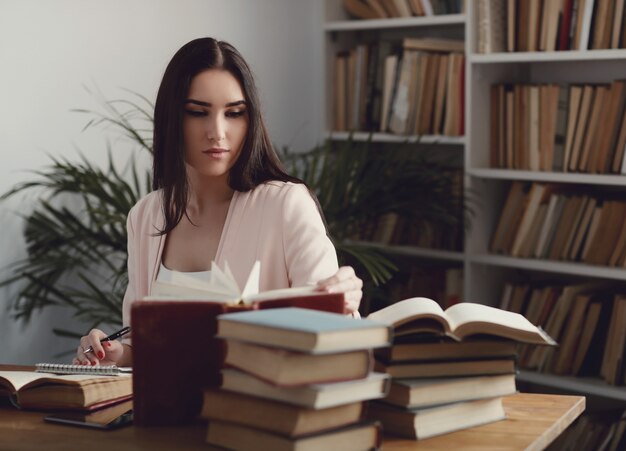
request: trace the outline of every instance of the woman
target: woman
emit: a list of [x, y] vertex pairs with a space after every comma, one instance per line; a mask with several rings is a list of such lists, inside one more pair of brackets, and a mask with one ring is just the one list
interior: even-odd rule
[[[123, 323], [129, 325], [131, 304], [149, 294], [152, 283], [172, 270], [190, 273], [198, 277], [205, 277], [213, 260], [222, 268], [227, 261], [241, 287], [255, 260], [261, 260], [260, 291], [315, 284], [318, 291], [345, 292], [347, 312], [358, 315], [362, 283], [351, 267], [338, 268], [335, 250], [327, 235], [317, 202], [302, 181], [285, 173], [271, 143], [262, 117], [257, 90], [249, 67], [237, 50], [226, 42], [203, 38], [188, 42], [176, 53], [166, 69], [156, 100], [154, 118], [153, 191], [134, 206], [128, 216], [128, 286], [123, 303]], [[73, 364], [132, 366], [132, 348], [130, 340], [99, 343], [107, 335], [99, 329], [94, 329], [81, 338]], [[94, 352], [83, 352], [91, 346]]]

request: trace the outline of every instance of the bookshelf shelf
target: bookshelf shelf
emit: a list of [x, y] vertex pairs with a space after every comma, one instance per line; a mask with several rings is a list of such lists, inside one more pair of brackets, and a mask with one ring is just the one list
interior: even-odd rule
[[461, 146], [465, 144], [465, 137], [461, 136], [457, 137], [438, 135], [432, 135], [416, 136], [418, 135], [405, 136], [386, 133], [352, 132], [326, 132], [327, 139], [338, 141], [345, 141], [349, 139], [351, 134], [354, 141], [366, 141], [371, 138], [372, 142], [391, 143], [401, 143], [406, 142], [413, 143], [418, 142], [426, 144], [458, 145]]
[[508, 170], [502, 169], [488, 169], [467, 169], [466, 172], [470, 176], [478, 178], [500, 180], [520, 180], [546, 182], [599, 185], [626, 186], [626, 175], [602, 174], [570, 173], [541, 172], [537, 171]]
[[619, 268], [585, 264], [574, 262], [568, 262], [549, 260], [520, 258], [500, 255], [482, 254], [469, 255], [469, 260], [472, 263], [496, 266], [545, 272], [599, 278], [620, 281], [626, 280], [626, 268]]
[[464, 25], [466, 20], [466, 14], [445, 14], [425, 17], [398, 18], [363, 20], [345, 20], [328, 22], [323, 26], [326, 32], [352, 31], [416, 27], [425, 27], [455, 25]]
[[411, 246], [389, 245], [378, 243], [373, 243], [353, 242], [350, 244], [360, 245], [364, 247], [368, 247], [378, 249], [384, 252], [399, 255], [404, 255], [414, 257], [420, 257], [435, 260], [439, 260], [455, 262], [464, 262], [464, 253], [460, 252], [423, 248]]
[[622, 401], [626, 401], [626, 387], [611, 386], [598, 378], [586, 378], [539, 373], [531, 371], [520, 371], [517, 378], [521, 381], [534, 384], [561, 389], [570, 392], [599, 396]]
[[567, 51], [545, 52], [520, 52], [502, 53], [480, 54], [471, 54], [468, 59], [471, 64], [490, 64], [513, 63], [535, 63], [556, 62], [579, 61], [599, 61], [622, 60], [626, 59], [626, 49], [612, 49], [608, 50]]

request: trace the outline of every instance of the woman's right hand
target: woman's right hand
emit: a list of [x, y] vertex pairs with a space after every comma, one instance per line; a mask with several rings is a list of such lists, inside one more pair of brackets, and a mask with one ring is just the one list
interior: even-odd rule
[[[76, 356], [71, 363], [81, 365], [117, 365], [122, 358], [124, 351], [122, 343], [116, 340], [109, 341], [102, 343], [99, 342], [108, 335], [99, 329], [93, 329], [85, 336], [81, 337], [79, 347], [78, 345]], [[94, 350], [88, 353], [83, 352], [90, 347]]]

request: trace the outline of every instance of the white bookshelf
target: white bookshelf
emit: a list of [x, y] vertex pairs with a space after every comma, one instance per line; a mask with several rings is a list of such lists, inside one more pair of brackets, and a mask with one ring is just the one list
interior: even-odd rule
[[[572, 262], [517, 258], [490, 254], [488, 250], [510, 182], [518, 180], [626, 188], [626, 176], [524, 171], [493, 169], [489, 167], [490, 86], [495, 83], [607, 83], [624, 77], [626, 73], [626, 49], [610, 50], [481, 54], [475, 53], [477, 37], [474, 1], [468, 2], [469, 8], [466, 14], [460, 15], [378, 20], [350, 20], [338, 0], [326, 0], [326, 15], [323, 31], [325, 39], [325, 69], [326, 105], [324, 110], [325, 138], [338, 141], [350, 139], [386, 143], [415, 142], [456, 146], [462, 152], [465, 171], [465, 190], [472, 197], [474, 214], [463, 252], [452, 252], [403, 246], [366, 245], [383, 248], [387, 251], [418, 258], [462, 264], [464, 271], [464, 296], [466, 300], [497, 306], [505, 279], [511, 274], [521, 271], [551, 275], [569, 280], [592, 279], [626, 282], [626, 268], [614, 268]], [[418, 36], [464, 38], [466, 43], [465, 88], [465, 136], [455, 138], [431, 136], [400, 136], [383, 133], [362, 133], [333, 132], [329, 129], [332, 119], [332, 69], [333, 57], [338, 50], [348, 48], [373, 33], [380, 37]], [[560, 388], [576, 393], [600, 396], [626, 402], [626, 388], [610, 386], [600, 380], [560, 376], [521, 371], [518, 379], [545, 386]]]
[[467, 174], [475, 178], [499, 180], [515, 180], [545, 182], [558, 183], [572, 183], [594, 185], [626, 186], [626, 175], [603, 174], [565, 173], [534, 171], [513, 170], [501, 169], [491, 169], [471, 168], [466, 170]]
[[516, 378], [520, 381], [571, 392], [579, 393], [583, 393], [626, 402], [626, 389], [623, 387], [618, 387], [607, 384], [599, 378], [564, 376], [540, 373], [529, 371], [520, 371]]
[[327, 139], [339, 141], [346, 141], [350, 138], [355, 141], [367, 141], [371, 139], [372, 142], [391, 143], [410, 143], [437, 144], [447, 145], [464, 146], [465, 142], [465, 137], [461, 136], [427, 135], [418, 136], [416, 135], [399, 135], [387, 133], [349, 132], [328, 131], [326, 137]]

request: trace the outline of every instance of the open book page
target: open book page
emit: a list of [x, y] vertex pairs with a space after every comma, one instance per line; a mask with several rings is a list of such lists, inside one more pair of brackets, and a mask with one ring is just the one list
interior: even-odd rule
[[259, 293], [261, 265], [260, 261], [256, 261], [252, 268], [242, 291], [240, 290], [234, 276], [227, 263], [223, 270], [213, 261], [208, 279], [204, 280], [171, 269], [166, 275], [153, 283], [150, 296], [144, 297], [144, 300], [189, 300], [221, 302], [231, 304], [242, 303], [246, 305], [250, 305], [255, 302], [304, 296], [318, 294], [313, 286], [288, 288], [272, 290]]
[[170, 271], [161, 278], [153, 283], [150, 296], [143, 298], [147, 300], [169, 300], [173, 299], [206, 300], [228, 303], [236, 303], [242, 298], [244, 293], [251, 295], [258, 293], [260, 274], [260, 262], [257, 261], [253, 267], [242, 293], [241, 292], [227, 263], [223, 271], [216, 263], [212, 261], [211, 270], [207, 279], [203, 280], [178, 271]]
[[431, 299], [423, 297], [416, 297], [403, 300], [388, 306], [378, 311], [371, 313], [368, 317], [368, 319], [379, 321], [397, 328], [418, 319], [429, 319], [438, 321], [444, 328], [447, 332], [451, 329], [444, 312], [438, 303]]
[[[16, 392], [24, 387], [37, 385], [50, 382], [65, 384], [75, 384], [84, 385], [96, 382], [103, 379], [108, 379], [111, 377], [105, 376], [83, 375], [60, 375], [22, 371], [0, 371], [0, 384], [5, 384], [5, 381]], [[122, 377], [130, 377], [130, 375]]]
[[445, 312], [452, 330], [453, 334], [461, 338], [471, 334], [492, 334], [517, 340], [549, 344], [555, 344], [553, 340], [539, 328], [535, 326], [523, 316], [517, 313], [511, 312], [480, 304], [464, 302], [448, 308]]

